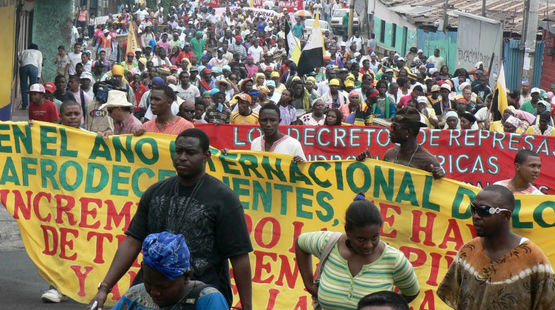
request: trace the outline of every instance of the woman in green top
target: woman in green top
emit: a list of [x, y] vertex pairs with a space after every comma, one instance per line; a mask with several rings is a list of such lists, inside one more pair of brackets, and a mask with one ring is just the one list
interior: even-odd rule
[[[409, 302], [415, 299], [419, 292], [419, 285], [412, 266], [402, 252], [380, 240], [381, 227], [383, 222], [379, 211], [373, 203], [365, 199], [364, 195], [359, 194], [347, 209], [345, 219], [345, 233], [337, 239], [333, 237], [338, 233], [327, 231], [321, 231], [304, 233], [299, 236], [296, 242], [296, 257], [301, 275], [305, 286], [309, 293], [316, 297], [324, 310], [347, 309], [357, 309], [357, 304], [360, 299], [368, 294], [379, 291], [394, 291], [395, 286], [400, 289], [400, 294]], [[329, 240], [337, 240], [328, 256], [321, 273], [319, 284], [314, 282], [311, 258], [313, 254], [320, 259], [325, 259], [323, 253]]]
[[195, 38], [191, 39], [190, 43], [193, 52], [197, 57], [200, 60], [202, 58], [204, 46], [205, 46], [205, 41], [202, 37], [202, 33], [201, 31], [197, 31], [195, 35]]

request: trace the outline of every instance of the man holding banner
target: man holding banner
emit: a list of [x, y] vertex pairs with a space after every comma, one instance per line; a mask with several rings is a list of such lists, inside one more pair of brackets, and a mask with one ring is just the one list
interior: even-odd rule
[[[247, 228], [243, 208], [236, 194], [222, 182], [206, 173], [206, 166], [211, 154], [209, 148], [209, 137], [200, 129], [188, 129], [179, 134], [175, 142], [175, 154], [172, 161], [178, 175], [153, 185], [142, 195], [137, 212], [125, 233], [127, 236], [120, 245], [105, 278], [98, 286], [98, 292], [91, 303], [96, 303], [101, 310], [111, 289], [130, 267], [141, 251], [141, 244], [149, 234], [164, 231], [183, 234], [188, 242], [191, 253], [191, 278], [202, 281], [215, 287], [226, 297], [228, 304], [232, 305], [232, 295], [228, 259], [233, 267], [235, 280], [241, 301], [242, 309], [251, 310], [251, 271], [248, 253], [253, 250]], [[138, 273], [135, 283], [142, 280], [142, 272]]]
[[[432, 173], [435, 179], [442, 178], [446, 173], [439, 163], [436, 157], [427, 150], [418, 144], [417, 139], [421, 127], [427, 126], [420, 122], [420, 115], [416, 109], [412, 108], [401, 108], [393, 118], [390, 133], [391, 142], [400, 144], [400, 146], [396, 146], [390, 149], [385, 153], [384, 160], [424, 170]], [[361, 161], [370, 156], [370, 152], [367, 150], [357, 156], [357, 160]]]

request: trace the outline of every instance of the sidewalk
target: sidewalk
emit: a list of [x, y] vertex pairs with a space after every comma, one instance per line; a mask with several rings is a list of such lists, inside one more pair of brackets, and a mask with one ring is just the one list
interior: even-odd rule
[[23, 249], [23, 245], [20, 234], [19, 229], [16, 222], [3, 205], [0, 202], [0, 250], [10, 250]]
[[[20, 234], [19, 229], [16, 222], [3, 205], [0, 202], [0, 250], [13, 250], [24, 249]], [[20, 103], [16, 101], [15, 106], [15, 110], [12, 111], [12, 121], [28, 121], [28, 110], [20, 110], [18, 107]]]

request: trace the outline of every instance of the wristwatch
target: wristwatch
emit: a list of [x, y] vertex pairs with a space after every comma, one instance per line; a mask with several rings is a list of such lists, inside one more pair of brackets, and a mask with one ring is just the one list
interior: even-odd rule
[[101, 287], [104, 287], [107, 291], [107, 293], [110, 293], [112, 289], [104, 282], [100, 281], [102, 282], [99, 282], [97, 287], [98, 291]]

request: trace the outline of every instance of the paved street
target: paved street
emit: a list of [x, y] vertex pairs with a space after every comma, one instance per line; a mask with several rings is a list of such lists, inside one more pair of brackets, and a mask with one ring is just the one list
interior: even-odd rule
[[39, 276], [36, 268], [23, 249], [15, 250], [0, 250], [0, 308], [13, 310], [52, 309], [86, 309], [86, 306], [72, 301], [66, 301], [59, 304], [46, 304], [41, 302], [40, 297], [41, 291], [48, 287], [47, 283], [42, 280]]
[[73, 301], [66, 301], [59, 304], [46, 304], [41, 302], [40, 297], [42, 291], [48, 288], [48, 284], [40, 278], [36, 268], [24, 250], [17, 225], [1, 203], [0, 203], [0, 309], [20, 310], [49, 309], [86, 309], [85, 305], [77, 303]]

